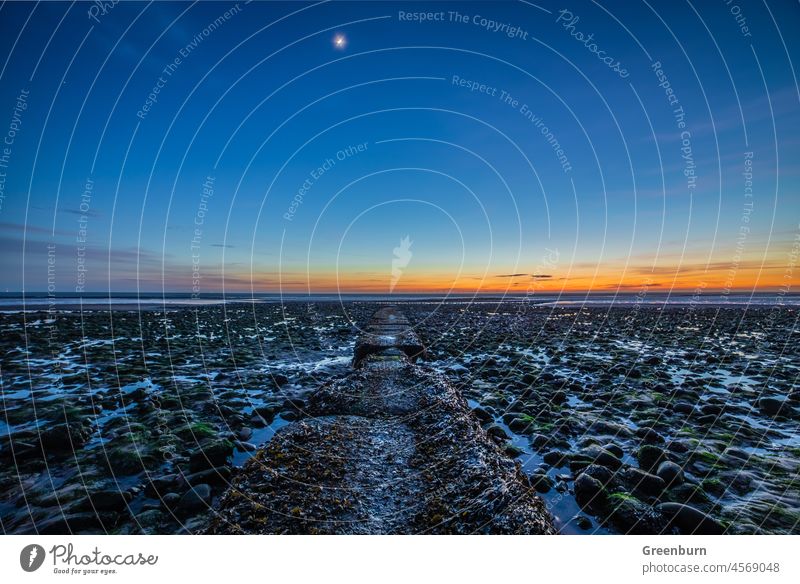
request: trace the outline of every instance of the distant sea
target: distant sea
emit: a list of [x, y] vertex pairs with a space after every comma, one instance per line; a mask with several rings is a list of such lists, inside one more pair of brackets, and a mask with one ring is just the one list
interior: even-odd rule
[[520, 295], [515, 294], [327, 294], [229, 293], [225, 294], [215, 293], [193, 295], [184, 293], [85, 293], [81, 295], [36, 293], [7, 293], [0, 293], [0, 312], [16, 312], [22, 310], [39, 310], [51, 308], [61, 310], [88, 308], [156, 308], [160, 306], [171, 308], [183, 306], [207, 306], [224, 304], [245, 303], [320, 302], [432, 302], [464, 303], [483, 302], [522, 302], [539, 305], [633, 306], [638, 305], [692, 305], [715, 306], [736, 305], [777, 306], [800, 307], [800, 294], [786, 294], [761, 292], [745, 294], [701, 294], [653, 292], [643, 293], [577, 293]]

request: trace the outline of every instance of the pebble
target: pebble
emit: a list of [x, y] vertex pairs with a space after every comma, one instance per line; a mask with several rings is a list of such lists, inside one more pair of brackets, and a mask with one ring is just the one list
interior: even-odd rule
[[578, 503], [583, 507], [587, 507], [591, 505], [600, 506], [605, 503], [606, 498], [604, 489], [601, 482], [585, 473], [581, 473], [577, 477], [574, 483], [575, 496]]
[[684, 474], [682, 468], [676, 463], [669, 461], [664, 461], [658, 465], [656, 473], [666, 484], [668, 486], [677, 485], [683, 483], [684, 479]]
[[663, 449], [656, 446], [646, 444], [641, 446], [637, 452], [637, 458], [640, 468], [648, 471], [658, 466], [665, 458], [665, 454]]
[[757, 402], [757, 406], [764, 414], [774, 417], [779, 415], [787, 415], [791, 409], [791, 407], [785, 398], [773, 397], [762, 397]]
[[591, 445], [578, 453], [571, 461], [571, 465], [580, 466], [580, 465], [587, 466], [593, 463], [601, 465], [614, 470], [619, 469], [622, 465], [620, 459], [611, 452], [597, 445]]
[[211, 500], [211, 487], [207, 484], [198, 484], [185, 493], [180, 499], [176, 507], [176, 511], [183, 513], [189, 513], [194, 512], [208, 508]]
[[630, 467], [624, 470], [623, 475], [625, 479], [633, 491], [652, 497], [656, 497], [660, 495], [666, 487], [666, 483], [663, 479], [656, 475], [651, 474], [640, 469]]
[[658, 510], [670, 519], [670, 522], [676, 526], [685, 534], [710, 535], [717, 535], [722, 534], [726, 531], [723, 526], [705, 513], [694, 507], [684, 504], [669, 502], [658, 505]]

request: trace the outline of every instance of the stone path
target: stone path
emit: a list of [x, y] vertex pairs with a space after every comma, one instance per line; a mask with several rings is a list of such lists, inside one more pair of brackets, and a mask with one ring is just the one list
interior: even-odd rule
[[356, 344], [352, 373], [333, 383], [322, 386], [312, 395], [303, 419], [279, 431], [234, 477], [219, 505], [209, 533], [319, 533], [342, 534], [457, 533], [555, 533], [552, 520], [521, 470], [480, 427], [462, 396], [445, 379], [414, 363], [426, 350], [404, 316], [393, 306], [378, 309]]

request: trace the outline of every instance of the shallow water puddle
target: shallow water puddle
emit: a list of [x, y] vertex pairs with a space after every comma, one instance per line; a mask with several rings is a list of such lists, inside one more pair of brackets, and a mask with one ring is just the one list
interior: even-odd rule
[[[271, 440], [279, 429], [291, 423], [290, 421], [286, 420], [279, 414], [274, 419], [268, 426], [254, 430], [248, 442], [258, 447], [263, 446]], [[235, 447], [232, 459], [234, 466], [243, 466], [256, 452], [237, 448]]]

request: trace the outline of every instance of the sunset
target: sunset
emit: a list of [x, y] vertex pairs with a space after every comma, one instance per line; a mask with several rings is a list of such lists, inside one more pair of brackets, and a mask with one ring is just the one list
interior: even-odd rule
[[[40, 5], [6, 66], [17, 82], [2, 85], [3, 101], [14, 114], [3, 190], [4, 286], [9, 291], [46, 289], [46, 244], [56, 245], [58, 291], [75, 291], [78, 237], [85, 239], [84, 292], [191, 292], [193, 272], [201, 292], [389, 292], [393, 248], [407, 234], [413, 241], [413, 257], [394, 290], [408, 292], [628, 291], [648, 284], [661, 290], [775, 291], [783, 282], [798, 232], [798, 95], [781, 38], [760, 36], [756, 53], [726, 11], [683, 9], [663, 16], [644, 4], [625, 8], [627, 18], [653, 30], [644, 48], [638, 35], [618, 35], [613, 18], [586, 19], [518, 3], [500, 3], [487, 11], [431, 10], [430, 19], [407, 20], [386, 3], [329, 6], [241, 4], [220, 14], [215, 6], [117, 4], [86, 37], [77, 31], [94, 23], [72, 9], [51, 41], [70, 49], [41, 54], [53, 23], [65, 16], [62, 5]], [[576, 35], [583, 30], [626, 65], [625, 78], [592, 60]], [[690, 13], [695, 26], [715, 27], [715, 36], [687, 34], [679, 45], [658, 19], [685, 21]], [[3, 25], [10, 31], [26, 21], [31, 7], [14, 2], [3, 7]], [[502, 275], [540, 272], [543, 256], [559, 256], [536, 283]], [[150, 19], [178, 23], [160, 32], [146, 24]], [[297, 38], [285, 22], [300, 22], [308, 32]], [[509, 37], [502, 24], [512, 22], [522, 31]], [[202, 32], [187, 39], [179, 32], [188, 26]], [[202, 194], [208, 177], [213, 184], [209, 197]], [[770, 20], [770, 13], [756, 13], [750, 19]], [[778, 2], [777, 13], [794, 10]]]

